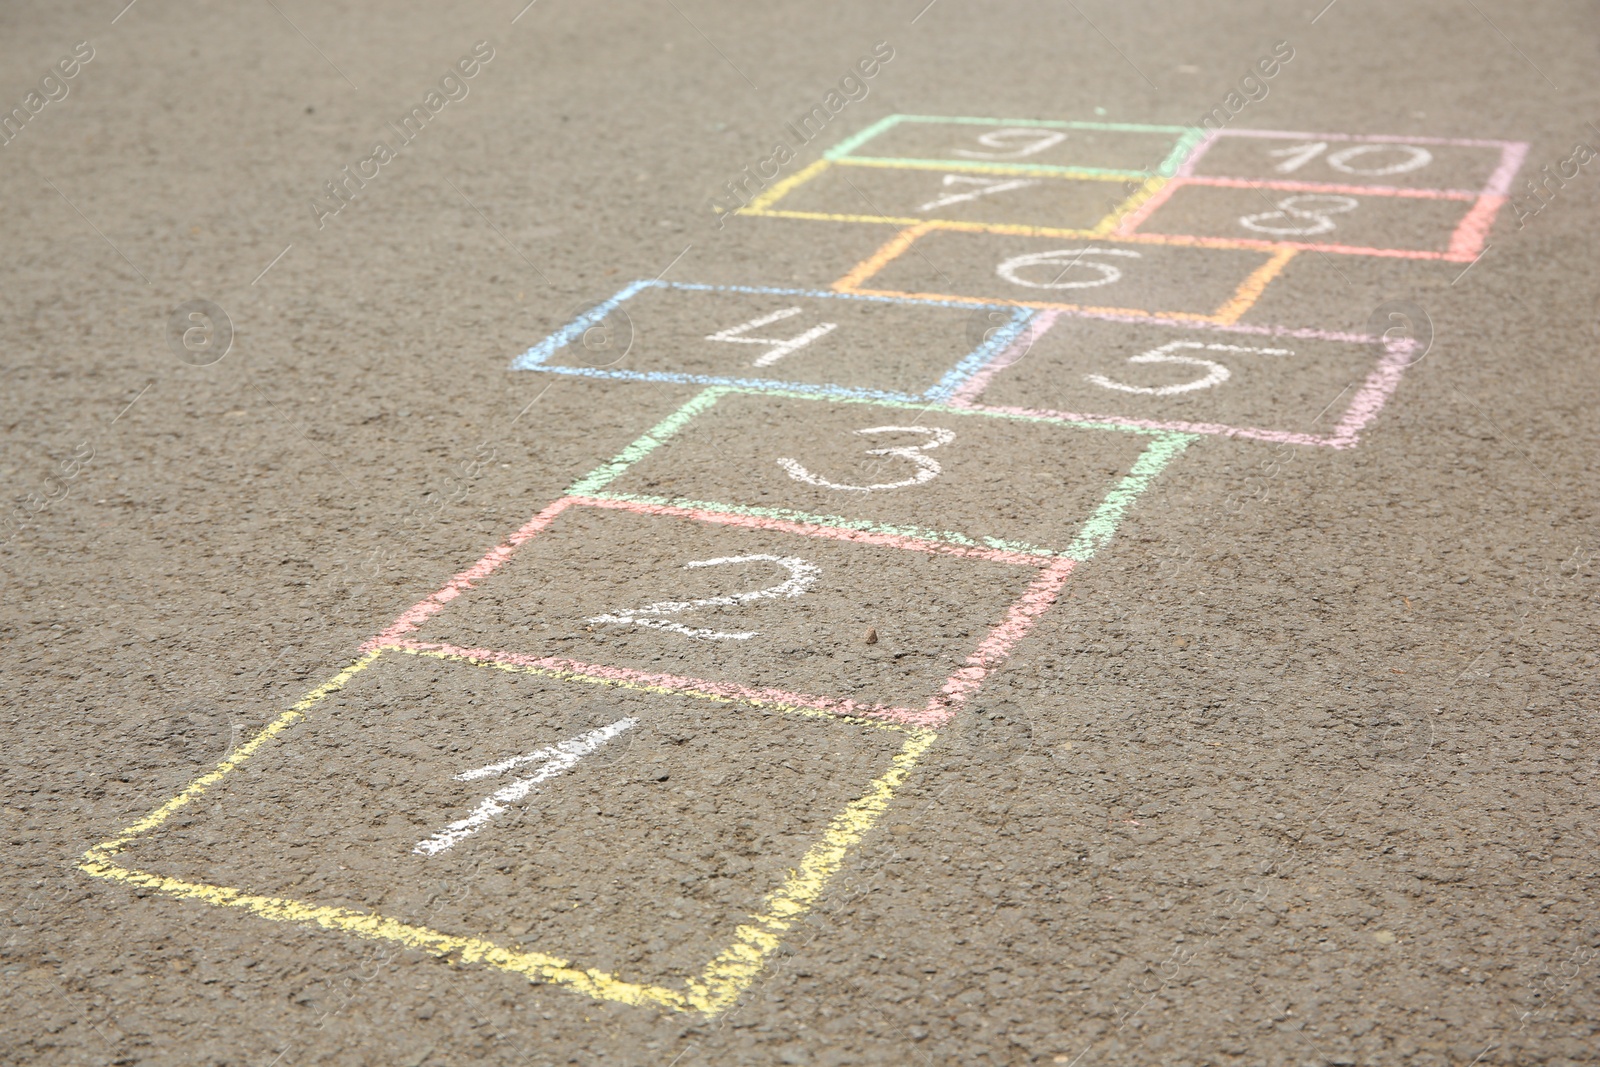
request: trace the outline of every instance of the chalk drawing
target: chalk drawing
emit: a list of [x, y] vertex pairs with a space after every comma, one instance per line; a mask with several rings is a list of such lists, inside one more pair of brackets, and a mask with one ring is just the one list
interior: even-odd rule
[[952, 149], [953, 153], [964, 158], [993, 161], [1014, 160], [1037, 154], [1064, 141], [1068, 135], [1064, 132], [1047, 130], [1035, 127], [1007, 127], [982, 133], [975, 139], [986, 148], [980, 151], [962, 148]]
[[728, 343], [770, 345], [775, 346], [754, 360], [752, 365], [758, 367], [768, 366], [836, 329], [837, 323], [824, 322], [788, 339], [759, 338], [743, 336], [748, 331], [803, 313], [800, 307], [789, 307], [707, 336], [705, 340]]
[[[1431, 163], [1433, 154], [1421, 146], [1406, 144], [1362, 144], [1342, 149], [1327, 156], [1324, 161], [1332, 168], [1347, 174], [1366, 176], [1386, 176], [1414, 171]], [[1320, 141], [1268, 151], [1266, 155], [1276, 158], [1284, 158], [1284, 162], [1272, 168], [1279, 173], [1293, 173], [1328, 149], [1328, 142]], [[1406, 153], [1408, 157], [1385, 166], [1356, 167], [1350, 161], [1372, 154], [1395, 151]]]
[[1013, 179], [987, 178], [955, 174], [944, 174], [942, 184], [947, 188], [961, 185], [976, 186], [970, 192], [948, 193], [921, 205], [917, 210], [923, 212], [952, 204], [975, 201], [981, 197], [1038, 185], [1039, 181], [1032, 179]]
[[[1277, 210], [1245, 216], [1239, 219], [1240, 224], [1253, 231], [1282, 236], [1312, 236], [1332, 231], [1337, 225], [1331, 215], [1356, 211], [1360, 202], [1348, 196], [1304, 194], [1283, 198], [1274, 205]], [[1287, 220], [1292, 219], [1310, 220], [1297, 225], [1268, 225], [1264, 220]]]
[[1126, 362], [1133, 364], [1171, 363], [1208, 368], [1208, 373], [1202, 377], [1186, 382], [1153, 387], [1129, 385], [1098, 374], [1085, 375], [1086, 380], [1103, 388], [1130, 393], [1157, 396], [1171, 396], [1215, 387], [1231, 378], [1231, 371], [1226, 365], [1209, 359], [1174, 354], [1177, 350], [1184, 349], [1281, 355], [1293, 355], [1291, 350], [1177, 341], [1129, 358]]
[[901, 480], [862, 486], [836, 483], [811, 473], [798, 462], [790, 458], [778, 458], [776, 462], [792, 479], [808, 484], [835, 490], [858, 492], [870, 492], [907, 487], [926, 483], [942, 473], [939, 462], [923, 453], [954, 441], [955, 433], [947, 428], [934, 427], [886, 425], [856, 430], [856, 434], [869, 435], [904, 432], [925, 434], [928, 440], [916, 445], [887, 447], [867, 450], [866, 454], [872, 456], [893, 456], [910, 461], [916, 468], [910, 477]]
[[467, 818], [452, 823], [419, 843], [412, 850], [415, 854], [435, 856], [480, 831], [495, 818], [536, 791], [541, 783], [564, 773], [604, 744], [637, 724], [638, 720], [630, 716], [563, 742], [455, 775], [457, 781], [473, 781], [496, 776], [528, 763], [543, 762], [544, 766], [533, 775], [517, 779], [486, 797]]
[[756, 636], [758, 631], [724, 632], [702, 627], [691, 627], [660, 617], [708, 607], [734, 607], [759, 600], [800, 596], [808, 590], [820, 573], [820, 568], [804, 559], [763, 554], [749, 554], [687, 562], [684, 567], [690, 569], [759, 562], [772, 563], [788, 571], [789, 577], [779, 584], [752, 591], [680, 601], [663, 601], [588, 618], [587, 623], [629, 625], [658, 629], [692, 637], [713, 640], [747, 640]]
[[[1141, 253], [1127, 249], [1089, 247], [1064, 249], [1021, 255], [1007, 259], [996, 267], [996, 272], [1001, 278], [1023, 287], [1037, 289], [1068, 289], [1097, 287], [1117, 282], [1122, 276], [1122, 270], [1115, 265], [1084, 259], [1085, 256], [1114, 256], [1140, 259]], [[1059, 267], [1049, 282], [1029, 281], [1019, 273], [1023, 268], [1040, 266]], [[1095, 279], [1070, 281], [1062, 280], [1068, 271], [1080, 267], [1085, 268], [1098, 273]]]

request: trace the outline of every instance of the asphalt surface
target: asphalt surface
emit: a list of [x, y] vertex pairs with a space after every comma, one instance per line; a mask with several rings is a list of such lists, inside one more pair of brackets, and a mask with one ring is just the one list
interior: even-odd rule
[[1600, 1060], [1600, 925], [1596, 919], [1597, 269], [1600, 21], [1580, 2], [1090, 4], [723, 5], [143, 3], [12, 5], [0, 14], [0, 310], [4, 727], [0, 1062], [59, 1064], [984, 1064], [1360, 1065], [1585, 1064]]

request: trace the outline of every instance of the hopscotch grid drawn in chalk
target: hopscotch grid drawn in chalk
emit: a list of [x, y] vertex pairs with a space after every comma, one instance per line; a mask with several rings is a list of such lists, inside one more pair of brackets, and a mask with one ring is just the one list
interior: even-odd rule
[[[1414, 350], [1410, 340], [1385, 339], [1383, 355], [1330, 436], [983, 406], [976, 400], [1016, 352], [1064, 317], [1221, 330], [1237, 335], [1376, 343], [1376, 338], [1235, 324], [1299, 249], [1456, 260], [1478, 254], [1528, 146], [1519, 143], [1236, 130], [1207, 132], [1191, 127], [893, 115], [839, 143], [816, 164], [766, 191], [745, 213], [869, 222], [892, 220], [776, 210], [780, 196], [832, 166], [883, 166], [948, 172], [1083, 177], [1096, 168], [1065, 168], [1058, 176], [1035, 158], [1068, 142], [1049, 130], [1168, 134], [1174, 140], [1163, 162], [1149, 170], [1103, 170], [1097, 177], [1144, 182], [1089, 231], [920, 219], [836, 283], [831, 292], [636, 281], [518, 357], [512, 367], [618, 379], [673, 381], [709, 387], [598, 468], [362, 646], [358, 657], [165, 803], [83, 854], [78, 867], [93, 876], [160, 894], [415, 949], [458, 966], [483, 965], [607, 1001], [714, 1017], [727, 1010], [758, 977], [789, 931], [809, 912], [948, 723], [1058, 599], [1072, 572], [1110, 543], [1127, 512], [1165, 469], [1203, 432], [1349, 447], [1393, 391]], [[905, 740], [884, 771], [835, 815], [799, 862], [702, 969], [666, 985], [635, 982], [555, 956], [500, 945], [484, 937], [452, 934], [366, 912], [169, 877], [123, 865], [122, 855], [269, 745], [293, 741], [288, 732], [387, 653], [430, 658], [468, 668], [532, 674], [575, 685], [605, 686], [900, 732]], [[1032, 567], [1033, 578], [922, 708], [898, 708], [527, 654], [426, 642], [413, 636], [426, 621], [484, 581], [571, 507], [605, 508]], [[767, 393], [807, 400], [909, 407], [951, 418], [989, 417], [1145, 435], [1147, 444], [1062, 550], [796, 512], [609, 492], [611, 483], [727, 394]], [[550, 359], [633, 295], [654, 287], [851, 299], [947, 308], [1012, 310], [1015, 316], [920, 396], [888, 390], [654, 372], [632, 373], [553, 365]], [[1503, 157], [1486, 190], [1417, 190], [1354, 183], [1278, 182], [1285, 192], [1472, 202], [1443, 253], [1137, 232], [1183, 185], [1223, 187], [1234, 179], [1194, 175], [1194, 165], [1221, 136], [1316, 139], [1273, 156], [1293, 173], [1313, 158], [1356, 175], [1382, 177], [1424, 157], [1415, 149], [1379, 166], [1374, 152], [1314, 147], [1323, 142], [1446, 144], [1500, 147]], [[936, 230], [1104, 240], [1113, 234], [1122, 246], [1164, 245], [1271, 252], [1224, 305], [1208, 315], [869, 290], [858, 287], [919, 237]], [[474, 781], [542, 761], [546, 767], [497, 791], [474, 811], [484, 825], [502, 809], [633, 723], [631, 717], [556, 744], [457, 775]], [[854, 152], [899, 124], [989, 126], [962, 160], [854, 156]], [[1297, 201], [1276, 211], [1303, 222], [1317, 214]]]
[[[1399, 249], [1354, 245], [1337, 242], [1271, 242], [1304, 250], [1398, 258], [1432, 259], [1453, 262], [1470, 262], [1481, 252], [1496, 216], [1509, 198], [1510, 186], [1528, 151], [1528, 143], [1496, 140], [1231, 129], [1209, 132], [1157, 192], [1124, 219], [1115, 230], [1116, 236], [1152, 235], [1142, 227], [1184, 187], [1246, 188], [1346, 195], [1356, 194], [1379, 198], [1460, 200], [1471, 204], [1448, 236], [1443, 249]], [[1214, 147], [1227, 138], [1302, 141], [1311, 145], [1356, 143], [1360, 146], [1447, 146], [1497, 150], [1500, 156], [1483, 186], [1477, 190], [1360, 184], [1346, 181], [1322, 182], [1223, 175], [1199, 175], [1194, 172]], [[1360, 174], [1361, 170], [1345, 165], [1346, 172]]]
[[[995, 351], [1009, 344], [1033, 314], [1033, 308], [961, 299], [928, 300], [821, 290], [645, 281], [631, 283], [514, 359], [510, 368], [601, 379], [726, 387], [749, 391], [773, 391], [807, 394], [831, 399], [912, 403], [937, 399], [952, 392], [968, 374], [987, 363]], [[650, 290], [719, 293], [861, 301], [887, 305], [936, 308], [965, 311], [987, 308], [1012, 312], [1012, 319], [963, 356], [922, 394], [772, 379], [578, 366], [554, 362], [556, 355], [571, 346], [588, 329], [640, 293]], [[724, 338], [712, 333], [709, 338], [756, 343], [756, 339], [731, 335], [733, 330], [723, 330]], [[738, 328], [760, 328], [753, 320]], [[761, 344], [787, 344], [791, 341], [762, 341]], [[804, 350], [798, 345], [779, 356]], [[827, 335], [817, 332], [807, 343]]]
[[[750, 516], [698, 513], [695, 518], [907, 548], [963, 554], [1035, 568], [1037, 576], [922, 709], [868, 707], [845, 698], [806, 698], [798, 694], [494, 651], [458, 649], [409, 638], [423, 622], [507, 562], [520, 546], [544, 530], [568, 507], [583, 504], [669, 514], [676, 509], [573, 495], [556, 501], [362, 647], [362, 657], [294, 705], [220, 764], [146, 817], [85, 853], [79, 867], [91, 875], [180, 898], [240, 909], [268, 919], [308, 924], [413, 948], [461, 965], [483, 964], [604, 1000], [714, 1016], [727, 1009], [763, 970], [785, 934], [814, 904], [849, 853], [876, 824], [894, 793], [937, 737], [932, 728], [947, 722], [1055, 603], [1072, 570], [1109, 542], [1127, 510], [1195, 436], [1158, 432], [1124, 477], [1110, 491], [1063, 554], [1047, 559], [994, 549], [916, 542], [897, 536], [853, 530], [830, 530]], [[236, 888], [187, 881], [125, 866], [116, 860], [139, 837], [158, 830], [172, 815], [202, 795], [387, 652], [426, 656], [471, 666], [530, 672], [568, 681], [675, 694], [904, 731], [907, 739], [888, 770], [837, 815], [786, 881], [767, 895], [762, 909], [736, 930], [733, 943], [679, 989], [625, 981], [607, 972], [577, 968], [563, 958], [504, 947], [484, 938], [449, 934], [367, 912], [257, 894]], [[709, 389], [581, 482], [598, 482], [597, 491], [729, 390]]]
[[[924, 541], [868, 523], [852, 523], [862, 529], [760, 514], [757, 509], [713, 510], [637, 501], [606, 493], [606, 487], [732, 390], [712, 388], [695, 397], [624, 449], [619, 455], [574, 483], [567, 496], [552, 503], [474, 565], [398, 617], [396, 622], [362, 647], [372, 649], [405, 645], [435, 648], [450, 647], [438, 642], [418, 640], [416, 633], [459, 595], [475, 587], [510, 560], [521, 545], [545, 532], [570, 506], [610, 508], [650, 515], [832, 539], [887, 548], [963, 556], [1039, 569], [1049, 593], [1036, 593], [1053, 603], [1054, 589], [1076, 564], [1087, 561], [1106, 543], [1123, 515], [1159, 472], [1194, 439], [1195, 435], [1165, 431], [1121, 430], [1151, 435], [1151, 441], [1085, 521], [1067, 547], [1042, 556], [979, 544]], [[872, 706], [786, 694], [780, 698], [830, 711], [847, 705], [848, 713], [889, 718], [910, 724], [935, 726], [948, 720], [965, 700], [964, 690], [949, 681], [920, 708]], [[1011, 645], [996, 634], [1012, 632], [1016, 624], [1001, 623], [952, 679], [966, 676], [978, 668], [980, 678]], [[522, 661], [578, 671], [585, 666], [568, 660], [503, 653]], [[728, 683], [691, 678], [683, 683], [713, 690]], [[1018, 605], [1034, 603], [1026, 593]]]
[[[793, 706], [801, 702], [725, 683], [648, 676], [643, 672], [593, 667], [593, 675], [514, 654], [433, 648], [407, 637], [427, 619], [507, 562], [519, 546], [546, 529], [562, 510], [580, 502], [570, 495], [544, 509], [510, 537], [363, 646], [361, 658], [287, 710], [258, 735], [153, 813], [85, 853], [79, 868], [92, 875], [186, 899], [247, 910], [264, 918], [317, 925], [371, 939], [387, 940], [462, 964], [485, 964], [542, 982], [562, 985], [595, 998], [713, 1016], [727, 1009], [756, 978], [795, 921], [808, 912], [852, 849], [874, 827], [894, 793], [938, 735], [925, 727], [943, 724], [971, 697], [1056, 601], [1073, 568], [1109, 541], [1123, 516], [1159, 473], [1195, 438], [1190, 434], [1161, 434], [1150, 445], [1082, 527], [1067, 555], [1043, 562], [1029, 586], [927, 704], [900, 721], [908, 739], [886, 773], [835, 816], [823, 836], [781, 886], [767, 895], [764, 908], [736, 930], [734, 942], [679, 990], [624, 981], [606, 972], [575, 969], [567, 959], [505, 948], [483, 938], [453, 935], [363, 912], [250, 893], [242, 889], [184, 881], [124, 866], [115, 860], [138, 837], [151, 832], [287, 730], [386, 651], [433, 654], [450, 661], [512, 669], [523, 667], [576, 680], [641, 688], [654, 685], [675, 693], [767, 706]], [[880, 725], [892, 726], [878, 710], [835, 699], [815, 709], [833, 718], [877, 718]], [[711, 405], [723, 391], [712, 389], [689, 403], [669, 427], [680, 426]], [[649, 453], [666, 433], [660, 427], [618, 458]], [[839, 530], [841, 537], [892, 541], [882, 535]], [[627, 467], [614, 461], [595, 473], [614, 477]], [[762, 520], [728, 514], [718, 521], [752, 523]], [[1038, 559], [1018, 557], [1013, 561], [1038, 567]], [[623, 502], [595, 500], [596, 505], [615, 506]]]
[[[388, 940], [463, 964], [480, 963], [527, 976], [530, 980], [566, 986], [595, 998], [714, 1016], [729, 1007], [763, 969], [786, 931], [808, 911], [851, 850], [877, 822], [892, 796], [937, 736], [924, 726], [942, 724], [975, 692], [1055, 601], [1075, 565], [1109, 541], [1126, 511], [1161, 471], [1195, 438], [1191, 435], [1159, 435], [1081, 529], [1069, 555], [1045, 563], [1036, 578], [916, 718], [902, 723], [908, 738], [889, 770], [839, 813], [788, 880], [766, 897], [766, 906], [736, 931], [735, 941], [697, 976], [684, 980], [684, 991], [627, 982], [597, 970], [580, 970], [560, 958], [505, 948], [485, 939], [453, 935], [359, 911], [249, 893], [236, 888], [189, 882], [123, 866], [113, 860], [138, 837], [150, 832], [292, 726], [386, 651], [439, 656], [443, 659], [513, 669], [524, 666], [551, 675], [573, 677], [580, 671], [545, 668], [531, 658], [504, 653], [449, 652], [404, 638], [425, 619], [508, 561], [515, 549], [542, 530], [576, 498], [565, 498], [540, 512], [507, 540], [364, 646], [362, 658], [296, 704], [216, 768], [127, 830], [85, 852], [80, 868], [93, 875], [187, 899], [243, 909], [269, 919], [314, 924], [372, 939]], [[724, 683], [661, 678], [615, 668], [576, 680], [643, 688], [653, 683], [674, 693], [778, 707], [793, 702]], [[872, 711], [845, 700], [821, 709], [834, 719], [841, 710], [854, 719]]]

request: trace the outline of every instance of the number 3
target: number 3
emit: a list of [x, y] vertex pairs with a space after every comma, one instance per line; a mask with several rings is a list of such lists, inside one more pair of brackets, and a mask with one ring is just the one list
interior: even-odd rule
[[792, 479], [811, 485], [842, 491], [867, 492], [905, 487], [924, 483], [938, 476], [941, 471], [940, 463], [923, 453], [953, 441], [955, 433], [947, 429], [935, 427], [881, 426], [854, 431], [859, 434], [867, 435], [895, 432], [918, 433], [927, 435], [929, 440], [917, 445], [869, 449], [866, 454], [873, 456], [893, 456], [909, 460], [917, 468], [910, 477], [895, 482], [877, 483], [865, 486], [840, 484], [810, 473], [804, 466], [790, 458], [780, 458], [776, 461]]

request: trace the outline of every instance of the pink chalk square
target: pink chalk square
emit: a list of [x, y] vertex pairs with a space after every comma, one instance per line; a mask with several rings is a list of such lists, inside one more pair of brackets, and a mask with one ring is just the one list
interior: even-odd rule
[[1354, 187], [1293, 189], [1263, 187], [1249, 181], [1215, 184], [1176, 178], [1126, 221], [1120, 234], [1222, 238], [1261, 247], [1283, 247], [1410, 258], [1451, 258], [1480, 248], [1493, 214], [1475, 194], [1408, 191], [1402, 194], [1378, 194]]
[[568, 497], [545, 509], [511, 540], [409, 612], [366, 647], [441, 651], [555, 672], [919, 725], [942, 723], [1055, 596], [1073, 561], [930, 543], [908, 538], [615, 500]]
[[1041, 415], [1287, 443], [1345, 448], [1357, 443], [1361, 431], [1383, 407], [1411, 359], [1413, 343], [1403, 338], [1384, 340], [1360, 334], [1260, 326], [1189, 324], [1048, 311], [1035, 318], [1028, 333], [979, 371], [952, 401], [988, 411]]
[[1226, 130], [1209, 135], [1184, 162], [1178, 173], [1181, 177], [1245, 179], [1253, 183], [1281, 183], [1282, 187], [1345, 186], [1372, 190], [1453, 191], [1469, 195], [1505, 193], [1507, 160], [1519, 161], [1527, 146], [1512, 142], [1424, 137], [1343, 135], [1248, 130]]

